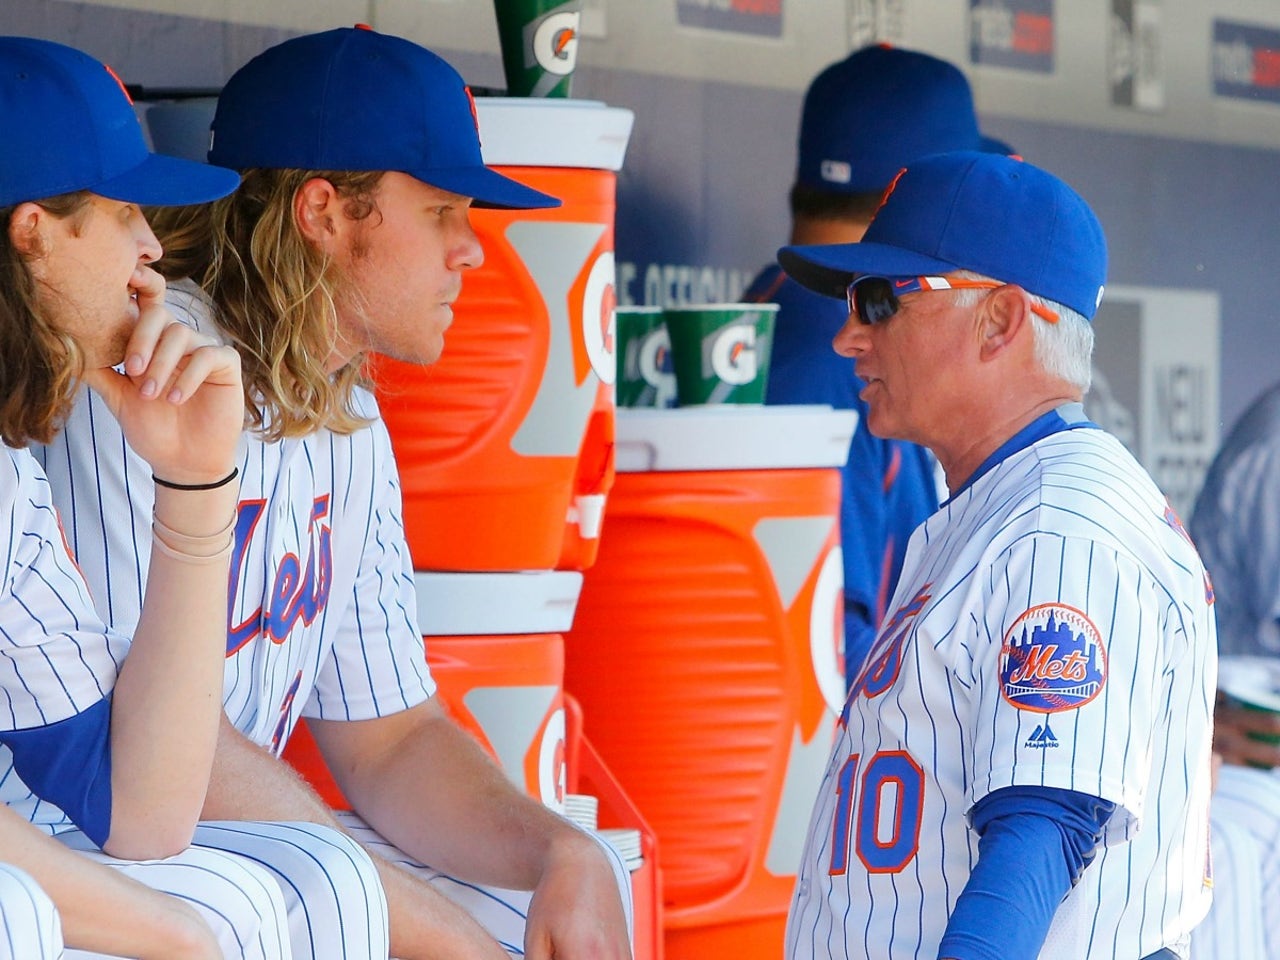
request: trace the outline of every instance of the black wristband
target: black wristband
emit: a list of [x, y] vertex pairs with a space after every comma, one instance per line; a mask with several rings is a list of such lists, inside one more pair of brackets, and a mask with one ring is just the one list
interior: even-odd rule
[[230, 483], [239, 475], [238, 466], [225, 477], [214, 482], [199, 484], [180, 484], [162, 479], [153, 473], [152, 477], [155, 484], [167, 488], [180, 491], [201, 491], [217, 489]]

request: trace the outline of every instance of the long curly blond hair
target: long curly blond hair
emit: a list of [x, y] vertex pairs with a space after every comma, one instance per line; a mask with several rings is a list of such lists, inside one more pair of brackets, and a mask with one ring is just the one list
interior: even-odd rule
[[334, 373], [326, 367], [338, 340], [338, 300], [344, 293], [344, 277], [331, 258], [305, 239], [294, 221], [293, 204], [298, 190], [311, 178], [327, 179], [345, 201], [344, 214], [359, 221], [377, 211], [374, 194], [383, 172], [308, 171], [292, 169], [252, 169], [244, 172], [240, 187], [231, 196], [200, 207], [160, 209], [153, 214], [153, 226], [166, 252], [158, 266], [168, 279], [191, 276], [213, 300], [217, 323], [241, 354], [248, 415], [254, 428], [268, 441], [305, 435], [323, 426], [338, 433], [352, 433], [370, 422], [353, 411], [352, 391], [364, 382], [364, 356], [356, 356]]
[[[10, 236], [10, 226], [17, 204], [0, 210], [0, 322], [0, 340], [5, 346], [0, 352], [0, 437], [9, 447], [22, 448], [32, 442], [50, 443], [68, 415], [84, 369], [84, 356], [74, 338], [58, 329], [45, 315], [38, 298], [38, 284], [28, 265], [41, 251], [20, 251]], [[81, 191], [37, 201], [40, 206], [58, 218], [72, 218], [72, 229], [78, 236], [85, 216], [90, 215], [90, 193]]]

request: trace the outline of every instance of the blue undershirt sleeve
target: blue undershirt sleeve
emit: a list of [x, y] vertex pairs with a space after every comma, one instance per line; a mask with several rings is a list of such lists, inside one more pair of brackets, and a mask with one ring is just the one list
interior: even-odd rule
[[40, 728], [0, 732], [0, 742], [12, 749], [14, 769], [28, 787], [41, 799], [56, 805], [100, 848], [107, 840], [110, 832], [112, 803], [110, 738], [110, 697], [69, 718]]
[[971, 813], [972, 826], [980, 836], [978, 859], [951, 915], [937, 957], [958, 960], [1036, 960], [1058, 907], [1094, 857], [1105, 826], [1115, 809], [1115, 804], [1084, 793], [1047, 787], [1018, 786], [999, 789], [977, 803]]

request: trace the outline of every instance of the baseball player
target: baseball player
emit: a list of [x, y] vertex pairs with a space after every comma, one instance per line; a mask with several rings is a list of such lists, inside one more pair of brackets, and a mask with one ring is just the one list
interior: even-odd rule
[[787, 957], [1081, 958], [1085, 960], [1187, 957], [1189, 934], [1208, 909], [1208, 815], [1211, 715], [1216, 666], [1211, 599], [1204, 567], [1164, 496], [1122, 445], [1084, 418], [1080, 400], [1088, 384], [1094, 314], [1106, 274], [1103, 230], [1084, 201], [1060, 179], [1015, 158], [957, 151], [918, 160], [899, 174], [860, 244], [783, 248], [778, 258], [791, 277], [824, 295], [846, 296], [851, 316], [833, 346], [855, 360], [872, 431], [925, 444], [939, 457], [951, 496], [911, 539], [888, 617], [849, 695], [809, 830], [786, 933]]
[[[7, 133], [0, 158], [0, 294], [0, 410], [3, 585], [0, 589], [0, 797], [13, 809], [0, 811], [0, 856], [44, 887], [11, 872], [0, 895], [9, 949], [17, 956], [57, 955], [62, 947], [53, 905], [61, 911], [70, 946], [140, 957], [284, 957], [286, 912], [277, 884], [265, 871], [220, 853], [185, 852], [204, 798], [218, 729], [222, 622], [236, 498], [234, 459], [242, 421], [240, 368], [236, 353], [174, 323], [162, 305], [164, 282], [148, 265], [162, 253], [137, 204], [206, 202], [234, 190], [238, 177], [225, 170], [149, 155], [123, 86], [101, 63], [67, 46], [29, 38], [0, 37], [0, 121]], [[153, 497], [152, 587], [125, 660], [126, 639], [106, 628], [68, 551], [45, 478], [26, 444], [53, 436], [81, 379], [94, 388], [145, 465]], [[146, 859], [158, 873], [208, 877], [186, 903], [154, 892], [62, 846], [21, 819], [19, 814], [40, 825], [77, 825], [94, 857]]]
[[[373, 850], [389, 899], [393, 956], [616, 958], [628, 956], [629, 878], [620, 859], [567, 821], [520, 793], [439, 706], [424, 658], [391, 446], [372, 395], [360, 385], [365, 350], [426, 364], [438, 357], [464, 273], [483, 259], [468, 218], [471, 201], [510, 207], [552, 206], [557, 202], [483, 166], [472, 103], [460, 77], [444, 61], [413, 43], [366, 29], [343, 29], [297, 38], [271, 48], [237, 71], [219, 97], [210, 160], [247, 171], [237, 194], [160, 233], [186, 237], [207, 262], [170, 301], [192, 324], [226, 338], [243, 356], [253, 429], [244, 438], [227, 641], [224, 732], [204, 814], [224, 820], [290, 819], [334, 823], [334, 814], [277, 758], [302, 715], [354, 810], [343, 823]], [[110, 618], [119, 627], [135, 621], [146, 575], [148, 491], [134, 480], [141, 468], [91, 394], [83, 396], [62, 437], [43, 452], [89, 582], [111, 586]], [[286, 893], [306, 904], [317, 892], [297, 881], [259, 828], [242, 823], [236, 847], [293, 881]], [[322, 929], [294, 947], [295, 956], [346, 957]], [[201, 831], [199, 843], [223, 843]]]
[[[1276, 519], [1280, 501], [1276, 467], [1280, 465], [1280, 384], [1264, 392], [1237, 421], [1212, 460], [1188, 527], [1214, 581], [1220, 653], [1261, 657], [1280, 657], [1280, 522]], [[1280, 778], [1249, 766], [1280, 767], [1280, 719], [1268, 712], [1243, 708], [1220, 696], [1215, 712], [1214, 748], [1225, 760], [1211, 806], [1211, 825], [1214, 843], [1215, 903], [1195, 939], [1196, 957], [1280, 956]], [[1243, 938], [1252, 927], [1242, 920], [1253, 897], [1262, 908], [1255, 917], [1271, 951], [1251, 955]], [[1243, 849], [1251, 839], [1254, 850]]]
[[[819, 72], [806, 91], [799, 133], [797, 170], [789, 196], [792, 244], [857, 242], [863, 235], [886, 185], [904, 164], [926, 154], [956, 149], [977, 149], [981, 141], [969, 84], [957, 67], [924, 53], [879, 45], [862, 48]], [[874, 436], [865, 424], [866, 409], [851, 361], [832, 352], [829, 342], [847, 319], [841, 304], [802, 287], [773, 263], [754, 279], [743, 299], [778, 303], [766, 399], [769, 404], [823, 404], [859, 412], [859, 420], [842, 473], [841, 539], [844, 568], [845, 677], [851, 684], [871, 645], [896, 582], [910, 533], [938, 507], [934, 460], [927, 450], [915, 444]], [[913, 115], [912, 125], [884, 124], [885, 117]]]

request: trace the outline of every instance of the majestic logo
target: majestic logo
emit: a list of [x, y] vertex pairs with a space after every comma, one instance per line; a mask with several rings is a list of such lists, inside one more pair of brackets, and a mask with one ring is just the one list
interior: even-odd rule
[[1037, 725], [1035, 729], [1024, 745], [1028, 748], [1039, 749], [1058, 748], [1060, 744], [1050, 728], [1047, 717], [1043, 725]]
[[[330, 527], [326, 520], [329, 515], [329, 495], [315, 498], [307, 530], [308, 552], [304, 567], [297, 554], [287, 553], [279, 562], [265, 594], [269, 607], [260, 606], [240, 623], [230, 626], [227, 641], [227, 657], [260, 635], [265, 635], [274, 643], [283, 643], [299, 620], [309, 625], [326, 606], [332, 579], [333, 564]], [[234, 549], [231, 561], [228, 622], [231, 624], [248, 549], [253, 533], [266, 510], [266, 500], [244, 500], [238, 505]]]
[[1002, 696], [1020, 710], [1050, 714], [1078, 708], [1093, 700], [1105, 684], [1107, 673], [1106, 654], [1099, 630], [1083, 612], [1062, 604], [1046, 603], [1030, 608], [1019, 617], [1005, 636], [1000, 658]]

